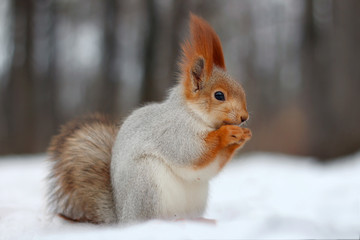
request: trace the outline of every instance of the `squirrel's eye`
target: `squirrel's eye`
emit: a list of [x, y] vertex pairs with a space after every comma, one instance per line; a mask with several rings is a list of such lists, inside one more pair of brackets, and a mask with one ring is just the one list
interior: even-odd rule
[[225, 97], [223, 92], [219, 91], [216, 91], [214, 95], [217, 100], [221, 101], [225, 101]]

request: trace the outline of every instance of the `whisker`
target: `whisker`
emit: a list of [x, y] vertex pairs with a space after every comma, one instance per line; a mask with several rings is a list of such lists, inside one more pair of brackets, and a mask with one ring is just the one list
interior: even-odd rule
[[224, 113], [226, 113], [228, 112], [223, 110], [217, 109], [213, 109], [216, 111]]

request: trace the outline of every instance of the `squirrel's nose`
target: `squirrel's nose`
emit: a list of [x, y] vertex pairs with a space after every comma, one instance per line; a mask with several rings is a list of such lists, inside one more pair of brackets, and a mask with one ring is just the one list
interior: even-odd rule
[[245, 122], [247, 119], [248, 118], [242, 117], [241, 118], [241, 123]]
[[248, 113], [243, 113], [240, 118], [241, 118], [241, 123], [242, 123], [248, 120], [249, 116]]

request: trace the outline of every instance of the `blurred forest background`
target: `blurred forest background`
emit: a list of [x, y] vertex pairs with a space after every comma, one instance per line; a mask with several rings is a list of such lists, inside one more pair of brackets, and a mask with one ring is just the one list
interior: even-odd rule
[[11, 154], [44, 152], [52, 135], [56, 133], [60, 125], [77, 116], [87, 113], [98, 111], [121, 117], [128, 115], [133, 109], [148, 101], [161, 101], [166, 95], [166, 90], [175, 84], [180, 42], [186, 37], [189, 11], [202, 16], [213, 26], [222, 41], [227, 67], [231, 75], [242, 83], [246, 91], [251, 118], [248, 125], [253, 131], [253, 138], [243, 151], [273, 151], [294, 154], [315, 156], [321, 159], [330, 159], [360, 150], [360, 0], [339, 1], [319, 0], [291, 1], [287, 0], [210, 1], [170, 0], [134, 0], [128, 1], [106, 0], [0, 0], [0, 154]]

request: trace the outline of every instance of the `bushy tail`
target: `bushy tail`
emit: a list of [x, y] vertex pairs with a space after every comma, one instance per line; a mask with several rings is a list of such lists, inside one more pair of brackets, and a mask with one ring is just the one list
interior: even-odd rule
[[101, 114], [94, 114], [89, 116], [83, 117], [70, 122], [62, 127], [60, 133], [52, 138], [48, 151], [51, 164], [50, 173], [48, 177], [49, 184], [48, 189], [48, 203], [51, 211], [67, 219], [84, 222], [101, 223], [110, 223], [116, 221], [110, 174], [110, 165], [112, 148], [119, 128], [116, 124]]

